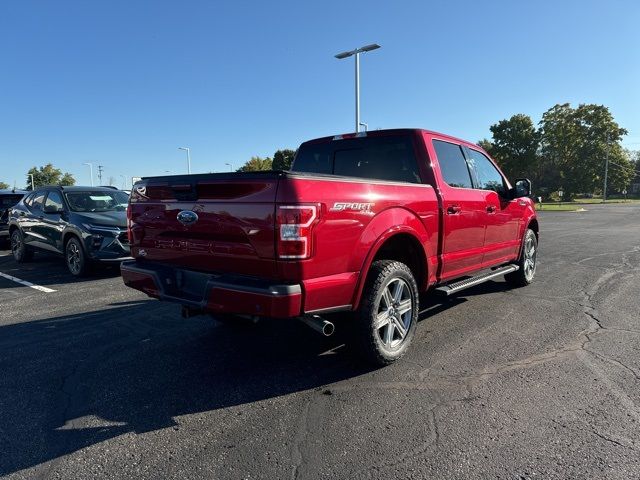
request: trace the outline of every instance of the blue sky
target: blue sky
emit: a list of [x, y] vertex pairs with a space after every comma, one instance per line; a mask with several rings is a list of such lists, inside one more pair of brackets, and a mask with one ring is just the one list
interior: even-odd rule
[[253, 155], [270, 156], [279, 148], [293, 148], [306, 139], [354, 130], [353, 59], [336, 60], [333, 54], [370, 43], [379, 43], [383, 48], [362, 56], [362, 119], [370, 128], [419, 127], [440, 131], [474, 141], [489, 136], [489, 125], [517, 113], [530, 114], [536, 123], [544, 111], [557, 103], [597, 103], [609, 106], [617, 121], [630, 131], [625, 146], [640, 150], [640, 3], [636, 1], [413, 1], [366, 2], [122, 1], [6, 1], [0, 3], [0, 180], [23, 187], [26, 170], [49, 162], [75, 175], [79, 184], [89, 184], [88, 162], [104, 165], [104, 181], [113, 176], [120, 186], [124, 177], [186, 172], [186, 159], [179, 146], [191, 147], [193, 172], [219, 171], [238, 167]]

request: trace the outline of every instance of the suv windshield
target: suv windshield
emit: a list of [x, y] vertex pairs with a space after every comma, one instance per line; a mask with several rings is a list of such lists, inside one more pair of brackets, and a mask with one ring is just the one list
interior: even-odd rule
[[65, 196], [69, 204], [70, 210], [78, 212], [95, 212], [118, 211], [125, 211], [128, 203], [129, 197], [125, 192], [113, 190], [115, 191], [81, 191], [65, 192]]

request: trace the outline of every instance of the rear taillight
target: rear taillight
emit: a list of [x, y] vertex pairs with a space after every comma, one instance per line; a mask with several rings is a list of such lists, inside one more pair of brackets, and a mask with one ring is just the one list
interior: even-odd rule
[[131, 206], [130, 202], [127, 206], [126, 212], [127, 222], [127, 236], [129, 244], [130, 245], [132, 244], [132, 240], [133, 240], [131, 228], [132, 224], [132, 220], [131, 222], [132, 216]]
[[318, 206], [314, 205], [282, 205], [278, 207], [276, 218], [276, 223], [278, 239], [277, 246], [277, 254], [280, 259], [303, 259], [311, 257], [313, 249], [312, 240], [312, 229], [318, 217]]

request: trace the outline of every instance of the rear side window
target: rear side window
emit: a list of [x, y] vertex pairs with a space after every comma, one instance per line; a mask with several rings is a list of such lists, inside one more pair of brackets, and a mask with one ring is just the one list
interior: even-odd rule
[[363, 137], [333, 141], [328, 143], [310, 144], [301, 148], [292, 167], [292, 171], [332, 174], [336, 175], [404, 182], [417, 183], [421, 182], [412, 140], [409, 135], [392, 135], [379, 137]]
[[465, 158], [461, 146], [444, 141], [434, 140], [433, 143], [436, 153], [444, 181], [450, 186], [461, 188], [472, 188], [471, 178], [468, 165]]
[[475, 173], [477, 181], [477, 188], [487, 190], [493, 190], [500, 194], [504, 195], [506, 191], [506, 187], [502, 176], [494, 165], [485, 155], [478, 151], [472, 149], [468, 149], [470, 157], [470, 163]]

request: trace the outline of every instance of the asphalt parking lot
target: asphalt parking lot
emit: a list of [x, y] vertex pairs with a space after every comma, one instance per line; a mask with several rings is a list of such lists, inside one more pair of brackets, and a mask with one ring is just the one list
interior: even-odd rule
[[442, 304], [425, 297], [421, 319], [411, 352], [400, 362], [376, 371], [359, 364], [337, 336], [325, 340], [298, 322], [269, 322], [233, 328], [203, 316], [182, 320], [178, 307], [154, 301], [122, 285], [117, 269], [104, 270], [84, 281], [71, 280], [60, 260], [39, 255], [33, 263], [17, 266], [5, 250], [0, 252], [0, 271], [54, 291], [41, 291], [0, 277], [0, 475], [10, 478], [141, 478], [292, 479], [339, 478], [639, 478], [640, 470], [640, 206], [609, 205], [589, 207], [588, 212], [541, 213], [540, 261], [535, 284], [523, 289], [508, 289], [502, 280], [475, 287]]

